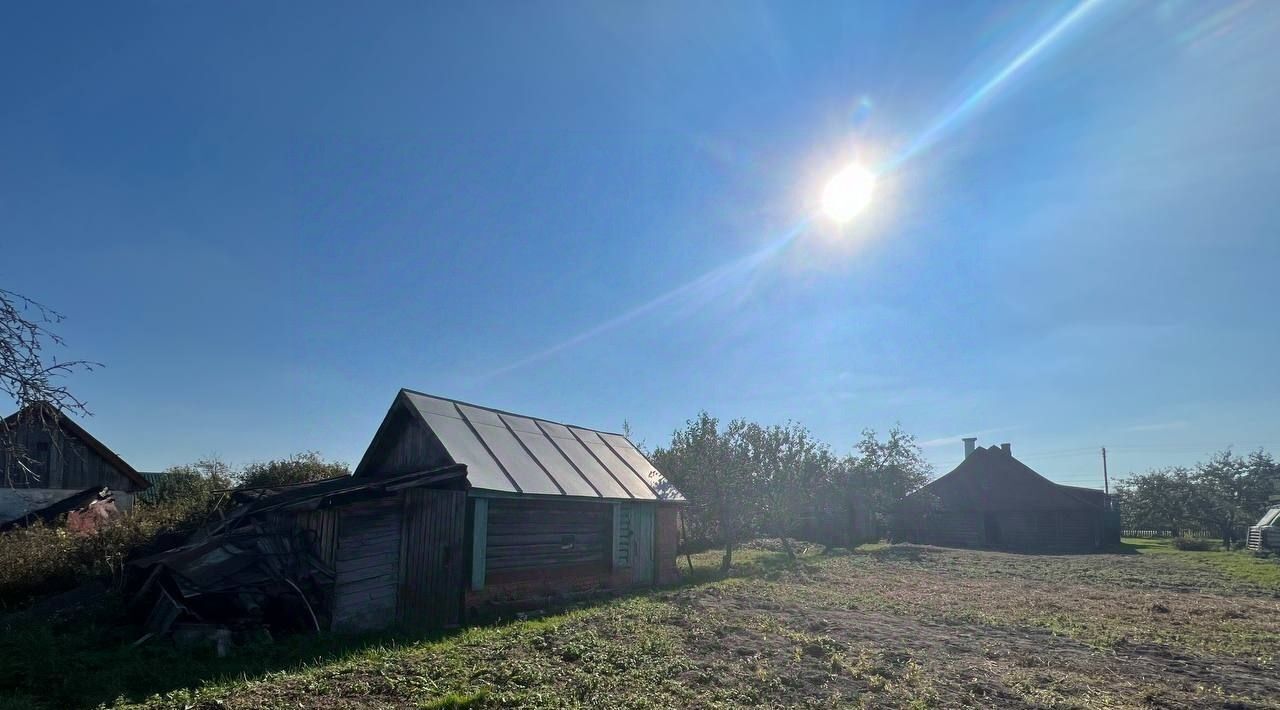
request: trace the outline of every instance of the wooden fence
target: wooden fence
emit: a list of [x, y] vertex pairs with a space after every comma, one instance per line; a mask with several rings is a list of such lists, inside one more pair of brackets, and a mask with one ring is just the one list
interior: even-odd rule
[[[1123, 537], [1144, 538], [1166, 538], [1173, 537], [1168, 530], [1145, 530], [1123, 529], [1121, 533]], [[1209, 530], [1185, 530], [1180, 532], [1179, 536], [1198, 539], [1222, 540], [1221, 533]], [[1242, 526], [1236, 531], [1236, 539], [1244, 539], [1248, 527]]]

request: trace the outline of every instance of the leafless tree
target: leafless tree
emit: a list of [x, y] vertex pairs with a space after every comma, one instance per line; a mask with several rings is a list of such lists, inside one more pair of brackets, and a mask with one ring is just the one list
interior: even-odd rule
[[52, 430], [60, 417], [70, 414], [88, 415], [89, 411], [85, 403], [71, 392], [62, 379], [76, 371], [90, 371], [101, 364], [85, 360], [60, 360], [48, 350], [54, 347], [66, 347], [63, 339], [50, 328], [65, 319], [62, 314], [31, 298], [0, 288], [0, 388], [17, 406], [17, 413], [0, 421], [0, 463], [4, 463], [5, 483], [12, 486], [18, 473], [27, 477], [35, 475], [33, 462], [17, 434], [33, 425]]

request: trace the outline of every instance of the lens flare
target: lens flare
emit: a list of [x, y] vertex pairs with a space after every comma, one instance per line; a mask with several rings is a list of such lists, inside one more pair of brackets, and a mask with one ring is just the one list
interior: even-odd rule
[[894, 158], [876, 169], [882, 174], [895, 169], [900, 165], [937, 142], [946, 132], [961, 122], [983, 102], [1049, 47], [1061, 36], [1103, 2], [1103, 0], [1081, 0], [1075, 7], [1025, 49], [922, 133]]
[[874, 174], [859, 164], [851, 164], [844, 168], [828, 181], [822, 195], [822, 209], [827, 216], [838, 223], [846, 223], [855, 217], [869, 205], [874, 192], [876, 179]]

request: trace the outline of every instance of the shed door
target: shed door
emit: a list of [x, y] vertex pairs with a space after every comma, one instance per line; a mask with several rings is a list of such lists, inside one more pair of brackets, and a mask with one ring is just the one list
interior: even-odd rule
[[655, 509], [654, 505], [638, 504], [631, 504], [632, 540], [631, 547], [635, 582], [643, 584], [652, 584], [654, 569]]
[[458, 625], [460, 618], [464, 580], [464, 560], [465, 492], [424, 489], [411, 489], [406, 491], [401, 546], [401, 567], [398, 615], [402, 623], [422, 628], [442, 628]]
[[339, 538], [336, 555], [331, 629], [342, 632], [354, 632], [385, 628], [395, 622], [401, 566], [402, 506], [397, 498], [361, 502], [341, 507], [338, 523]]

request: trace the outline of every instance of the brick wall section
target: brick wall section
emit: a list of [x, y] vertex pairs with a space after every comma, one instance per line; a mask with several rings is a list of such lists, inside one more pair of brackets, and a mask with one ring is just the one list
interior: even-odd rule
[[677, 567], [677, 556], [679, 540], [679, 507], [672, 505], [659, 505], [656, 512], [655, 539], [655, 549], [654, 554], [656, 581], [660, 585], [666, 585], [678, 582], [680, 577]]
[[628, 588], [632, 583], [632, 569], [623, 569], [615, 573], [600, 569], [588, 570], [561, 567], [548, 569], [542, 575], [510, 580], [489, 580], [482, 590], [467, 590], [465, 600], [468, 616], [488, 616], [497, 613], [535, 609], [562, 604], [583, 598]]

